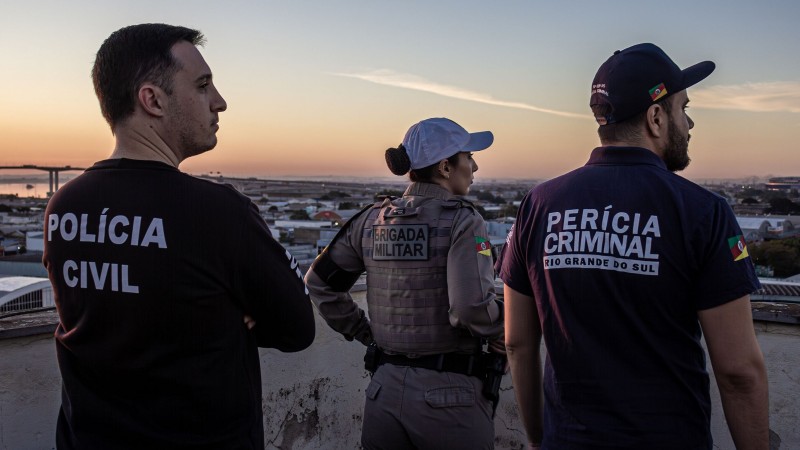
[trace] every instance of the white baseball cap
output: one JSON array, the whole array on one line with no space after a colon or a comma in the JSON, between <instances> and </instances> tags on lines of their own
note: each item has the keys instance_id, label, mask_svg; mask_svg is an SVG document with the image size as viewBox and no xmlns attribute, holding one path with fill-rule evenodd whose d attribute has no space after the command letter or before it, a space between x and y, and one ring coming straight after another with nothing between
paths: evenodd
<instances>
[{"instance_id":1,"label":"white baseball cap","mask_svg":"<svg viewBox=\"0 0 800 450\"><path fill-rule=\"evenodd\" d=\"M493 134L489 131L470 133L458 124L447 118L430 118L413 125L406 134L402 142L411 162L411 170L423 168L429 166L458 153L480 151L488 148L493 142Z\"/></svg>"}]
</instances>

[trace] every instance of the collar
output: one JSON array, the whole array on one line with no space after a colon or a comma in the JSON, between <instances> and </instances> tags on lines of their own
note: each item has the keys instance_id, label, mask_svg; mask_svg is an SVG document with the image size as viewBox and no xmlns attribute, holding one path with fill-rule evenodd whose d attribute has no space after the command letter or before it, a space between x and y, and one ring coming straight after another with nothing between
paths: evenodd
<instances>
[{"instance_id":1,"label":"collar","mask_svg":"<svg viewBox=\"0 0 800 450\"><path fill-rule=\"evenodd\" d=\"M170 165L160 161L150 160L140 160L125 158L117 158L113 159L108 159L97 162L86 170L117 169L139 169L164 170L180 172L180 170Z\"/></svg>"},{"instance_id":2,"label":"collar","mask_svg":"<svg viewBox=\"0 0 800 450\"><path fill-rule=\"evenodd\" d=\"M408 187L402 196L420 196L436 198L444 200L451 199L456 197L452 193L438 185L438 184L422 182L412 182Z\"/></svg>"},{"instance_id":3,"label":"collar","mask_svg":"<svg viewBox=\"0 0 800 450\"><path fill-rule=\"evenodd\" d=\"M586 165L653 165L666 170L666 165L660 157L648 149L639 147L604 146L595 148L592 152Z\"/></svg>"}]
</instances>

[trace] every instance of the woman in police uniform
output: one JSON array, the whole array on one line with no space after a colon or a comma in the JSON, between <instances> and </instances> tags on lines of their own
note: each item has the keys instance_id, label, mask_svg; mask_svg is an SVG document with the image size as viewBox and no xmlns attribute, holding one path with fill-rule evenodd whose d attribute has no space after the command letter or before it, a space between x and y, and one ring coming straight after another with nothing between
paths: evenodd
<instances>
[{"instance_id":1,"label":"woman in police uniform","mask_svg":"<svg viewBox=\"0 0 800 450\"><path fill-rule=\"evenodd\" d=\"M365 449L421 449L494 448L493 404L482 392L487 370L481 347L488 340L491 348L502 352L503 309L495 294L491 250L484 220L472 204L460 197L468 193L477 166L470 153L488 148L494 140L490 131L470 133L450 119L431 118L411 126L400 146L386 150L386 163L395 175L409 174L411 182L401 198L387 198L367 208L347 223L314 263L305 278L313 301L327 324L350 340L356 340L369 347L365 361L374 374L367 390L361 441ZM367 271L367 298L369 318L354 302L348 292L359 276Z\"/></svg>"}]
</instances>

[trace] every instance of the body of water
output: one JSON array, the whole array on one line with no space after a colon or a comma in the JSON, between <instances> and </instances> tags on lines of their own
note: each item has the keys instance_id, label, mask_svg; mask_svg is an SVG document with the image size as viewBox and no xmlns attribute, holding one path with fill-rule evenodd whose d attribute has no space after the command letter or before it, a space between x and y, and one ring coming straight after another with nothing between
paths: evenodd
<instances>
[{"instance_id":1,"label":"body of water","mask_svg":"<svg viewBox=\"0 0 800 450\"><path fill-rule=\"evenodd\" d=\"M49 190L49 182L40 183L42 182L21 183L19 182L0 182L0 195L16 195L19 197L23 197L46 198Z\"/></svg>"}]
</instances>

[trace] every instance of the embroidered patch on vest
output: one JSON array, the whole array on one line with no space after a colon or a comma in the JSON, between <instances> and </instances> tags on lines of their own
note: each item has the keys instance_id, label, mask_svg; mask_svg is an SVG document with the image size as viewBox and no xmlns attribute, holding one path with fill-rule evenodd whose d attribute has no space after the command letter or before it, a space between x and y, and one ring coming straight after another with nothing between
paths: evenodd
<instances>
[{"instance_id":1,"label":"embroidered patch on vest","mask_svg":"<svg viewBox=\"0 0 800 450\"><path fill-rule=\"evenodd\" d=\"M476 244L476 249L477 253L487 256L491 256L491 245L488 239L478 236L474 236Z\"/></svg>"},{"instance_id":2,"label":"embroidered patch on vest","mask_svg":"<svg viewBox=\"0 0 800 450\"><path fill-rule=\"evenodd\" d=\"M429 246L429 230L427 224L391 224L389 225L375 225L372 230L373 240L372 259L377 260L429 260L428 250Z\"/></svg>"}]
</instances>

